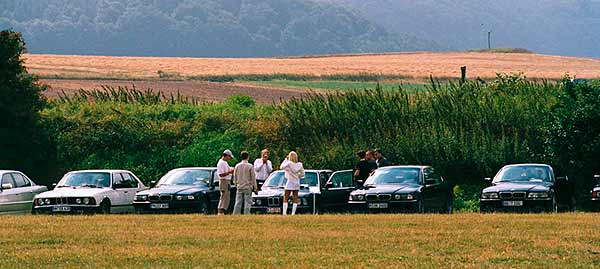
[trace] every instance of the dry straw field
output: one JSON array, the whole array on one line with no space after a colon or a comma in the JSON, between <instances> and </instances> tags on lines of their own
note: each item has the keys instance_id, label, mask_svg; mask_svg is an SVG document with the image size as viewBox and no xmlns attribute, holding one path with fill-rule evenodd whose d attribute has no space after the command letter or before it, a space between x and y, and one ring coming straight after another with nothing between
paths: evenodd
<instances>
[{"instance_id":1,"label":"dry straw field","mask_svg":"<svg viewBox=\"0 0 600 269\"><path fill-rule=\"evenodd\" d=\"M84 216L7 216L0 219L4 234L0 240L1 268L46 268L69 267L122 268L315 268L517 268L591 268L600 266L600 235L595 214L504 214L404 215L381 215L259 216L146 215Z\"/></svg>"},{"instance_id":2,"label":"dry straw field","mask_svg":"<svg viewBox=\"0 0 600 269\"><path fill-rule=\"evenodd\" d=\"M26 55L26 63L32 73L48 76L85 77L157 78L158 71L178 74L185 77L190 76L238 74L303 74L320 75L365 73L402 75L411 78L424 78L431 74L437 77L460 77L460 66L468 66L469 76L489 78L499 72L508 73L524 73L529 77L559 79L567 72L578 77L593 78L600 77L600 59L592 59L517 53L486 53L470 52L424 53L409 53L366 55L344 55L320 57L286 58L176 58L141 57L70 56L56 55Z\"/></svg>"}]
</instances>

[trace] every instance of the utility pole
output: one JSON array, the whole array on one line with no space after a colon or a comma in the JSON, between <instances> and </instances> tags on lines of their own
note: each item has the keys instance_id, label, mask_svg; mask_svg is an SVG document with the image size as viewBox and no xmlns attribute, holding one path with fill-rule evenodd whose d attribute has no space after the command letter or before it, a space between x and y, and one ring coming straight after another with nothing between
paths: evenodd
<instances>
[{"instance_id":1,"label":"utility pole","mask_svg":"<svg viewBox=\"0 0 600 269\"><path fill-rule=\"evenodd\" d=\"M491 31L488 31L488 50L491 50Z\"/></svg>"}]
</instances>

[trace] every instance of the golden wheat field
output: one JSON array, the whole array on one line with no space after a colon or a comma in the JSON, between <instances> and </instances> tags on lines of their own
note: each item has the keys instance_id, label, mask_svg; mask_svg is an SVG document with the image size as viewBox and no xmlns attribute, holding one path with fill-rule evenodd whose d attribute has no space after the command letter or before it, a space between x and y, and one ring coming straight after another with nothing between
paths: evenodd
<instances>
[{"instance_id":1,"label":"golden wheat field","mask_svg":"<svg viewBox=\"0 0 600 269\"><path fill-rule=\"evenodd\" d=\"M536 78L561 79L566 73L582 78L600 78L600 59L582 58L531 54L509 53L451 52L442 53L420 52L418 53L406 53L367 55L340 55L294 58L172 58L150 57L114 57L100 56L44 55L29 54L25 56L27 65L31 73L46 76L55 76L79 78L109 77L126 78L157 78L159 71L184 76L255 74L302 74L319 75L368 73L400 75L419 80L432 75L439 78L460 77L460 66L468 66L468 77L492 78L498 73L524 73L527 77Z\"/></svg>"}]
</instances>

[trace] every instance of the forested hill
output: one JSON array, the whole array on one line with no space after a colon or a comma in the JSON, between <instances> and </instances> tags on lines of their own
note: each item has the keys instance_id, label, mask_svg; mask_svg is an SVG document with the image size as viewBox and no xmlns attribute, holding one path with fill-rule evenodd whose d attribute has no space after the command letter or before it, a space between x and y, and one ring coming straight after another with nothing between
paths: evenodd
<instances>
[{"instance_id":1,"label":"forested hill","mask_svg":"<svg viewBox=\"0 0 600 269\"><path fill-rule=\"evenodd\" d=\"M350 6L355 10L370 18L391 32L410 34L445 45L454 50L463 50L487 47L487 31L492 31L492 47L517 47L526 48L539 53L575 56L600 57L600 0L417 0L321 0Z\"/></svg>"},{"instance_id":2,"label":"forested hill","mask_svg":"<svg viewBox=\"0 0 600 269\"><path fill-rule=\"evenodd\" d=\"M238 57L251 56L274 56L339 53L374 52L436 49L436 45L396 33L391 34L382 27L340 5L309 0L176 0L172 1L154 0L2 0L0 4L0 28L10 28L23 32L31 53L161 56L218 56Z\"/></svg>"}]
</instances>

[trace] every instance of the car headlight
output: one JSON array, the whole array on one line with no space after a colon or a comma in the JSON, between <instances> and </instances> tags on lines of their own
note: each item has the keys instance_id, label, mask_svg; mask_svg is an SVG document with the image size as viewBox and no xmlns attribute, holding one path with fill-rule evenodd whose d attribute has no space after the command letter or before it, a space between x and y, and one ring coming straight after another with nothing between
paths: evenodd
<instances>
[{"instance_id":1,"label":"car headlight","mask_svg":"<svg viewBox=\"0 0 600 269\"><path fill-rule=\"evenodd\" d=\"M397 194L394 196L395 200L401 200L402 199L402 195L398 194Z\"/></svg>"},{"instance_id":2,"label":"car headlight","mask_svg":"<svg viewBox=\"0 0 600 269\"><path fill-rule=\"evenodd\" d=\"M46 198L45 200L44 198L44 204L50 204L50 199Z\"/></svg>"},{"instance_id":3,"label":"car headlight","mask_svg":"<svg viewBox=\"0 0 600 269\"><path fill-rule=\"evenodd\" d=\"M407 200L413 200L414 198L415 197L411 194L408 194L406 197Z\"/></svg>"},{"instance_id":4,"label":"car headlight","mask_svg":"<svg viewBox=\"0 0 600 269\"><path fill-rule=\"evenodd\" d=\"M136 196L135 200L140 201L146 201L148 199L148 195L136 195Z\"/></svg>"},{"instance_id":5,"label":"car headlight","mask_svg":"<svg viewBox=\"0 0 600 269\"><path fill-rule=\"evenodd\" d=\"M39 205L44 205L44 203L43 199L39 198L41 199L37 199L38 206Z\"/></svg>"},{"instance_id":6,"label":"car headlight","mask_svg":"<svg viewBox=\"0 0 600 269\"><path fill-rule=\"evenodd\" d=\"M256 199L256 204L260 206L261 204L262 206L262 200L260 199Z\"/></svg>"},{"instance_id":7,"label":"car headlight","mask_svg":"<svg viewBox=\"0 0 600 269\"><path fill-rule=\"evenodd\" d=\"M188 195L187 198L187 200L193 200L196 198L192 195Z\"/></svg>"},{"instance_id":8,"label":"car headlight","mask_svg":"<svg viewBox=\"0 0 600 269\"><path fill-rule=\"evenodd\" d=\"M483 198L481 199L498 199L499 197L498 193L496 192L488 192L486 193L482 193L481 197Z\"/></svg>"},{"instance_id":9,"label":"car headlight","mask_svg":"<svg viewBox=\"0 0 600 269\"><path fill-rule=\"evenodd\" d=\"M90 198L87 198L87 197L83 199L83 203L87 205L90 203Z\"/></svg>"},{"instance_id":10,"label":"car headlight","mask_svg":"<svg viewBox=\"0 0 600 269\"><path fill-rule=\"evenodd\" d=\"M82 203L82 199L80 198L76 198L75 201L76 204L81 204Z\"/></svg>"},{"instance_id":11,"label":"car headlight","mask_svg":"<svg viewBox=\"0 0 600 269\"><path fill-rule=\"evenodd\" d=\"M364 195L357 195L356 199L357 197L357 200L361 201L364 200Z\"/></svg>"},{"instance_id":12,"label":"car headlight","mask_svg":"<svg viewBox=\"0 0 600 269\"><path fill-rule=\"evenodd\" d=\"M532 192L528 193L528 198L536 199L541 198L548 198L549 196L547 192Z\"/></svg>"},{"instance_id":13,"label":"car headlight","mask_svg":"<svg viewBox=\"0 0 600 269\"><path fill-rule=\"evenodd\" d=\"M177 198L175 199L179 200L183 200L183 196L179 195L175 197Z\"/></svg>"}]
</instances>

